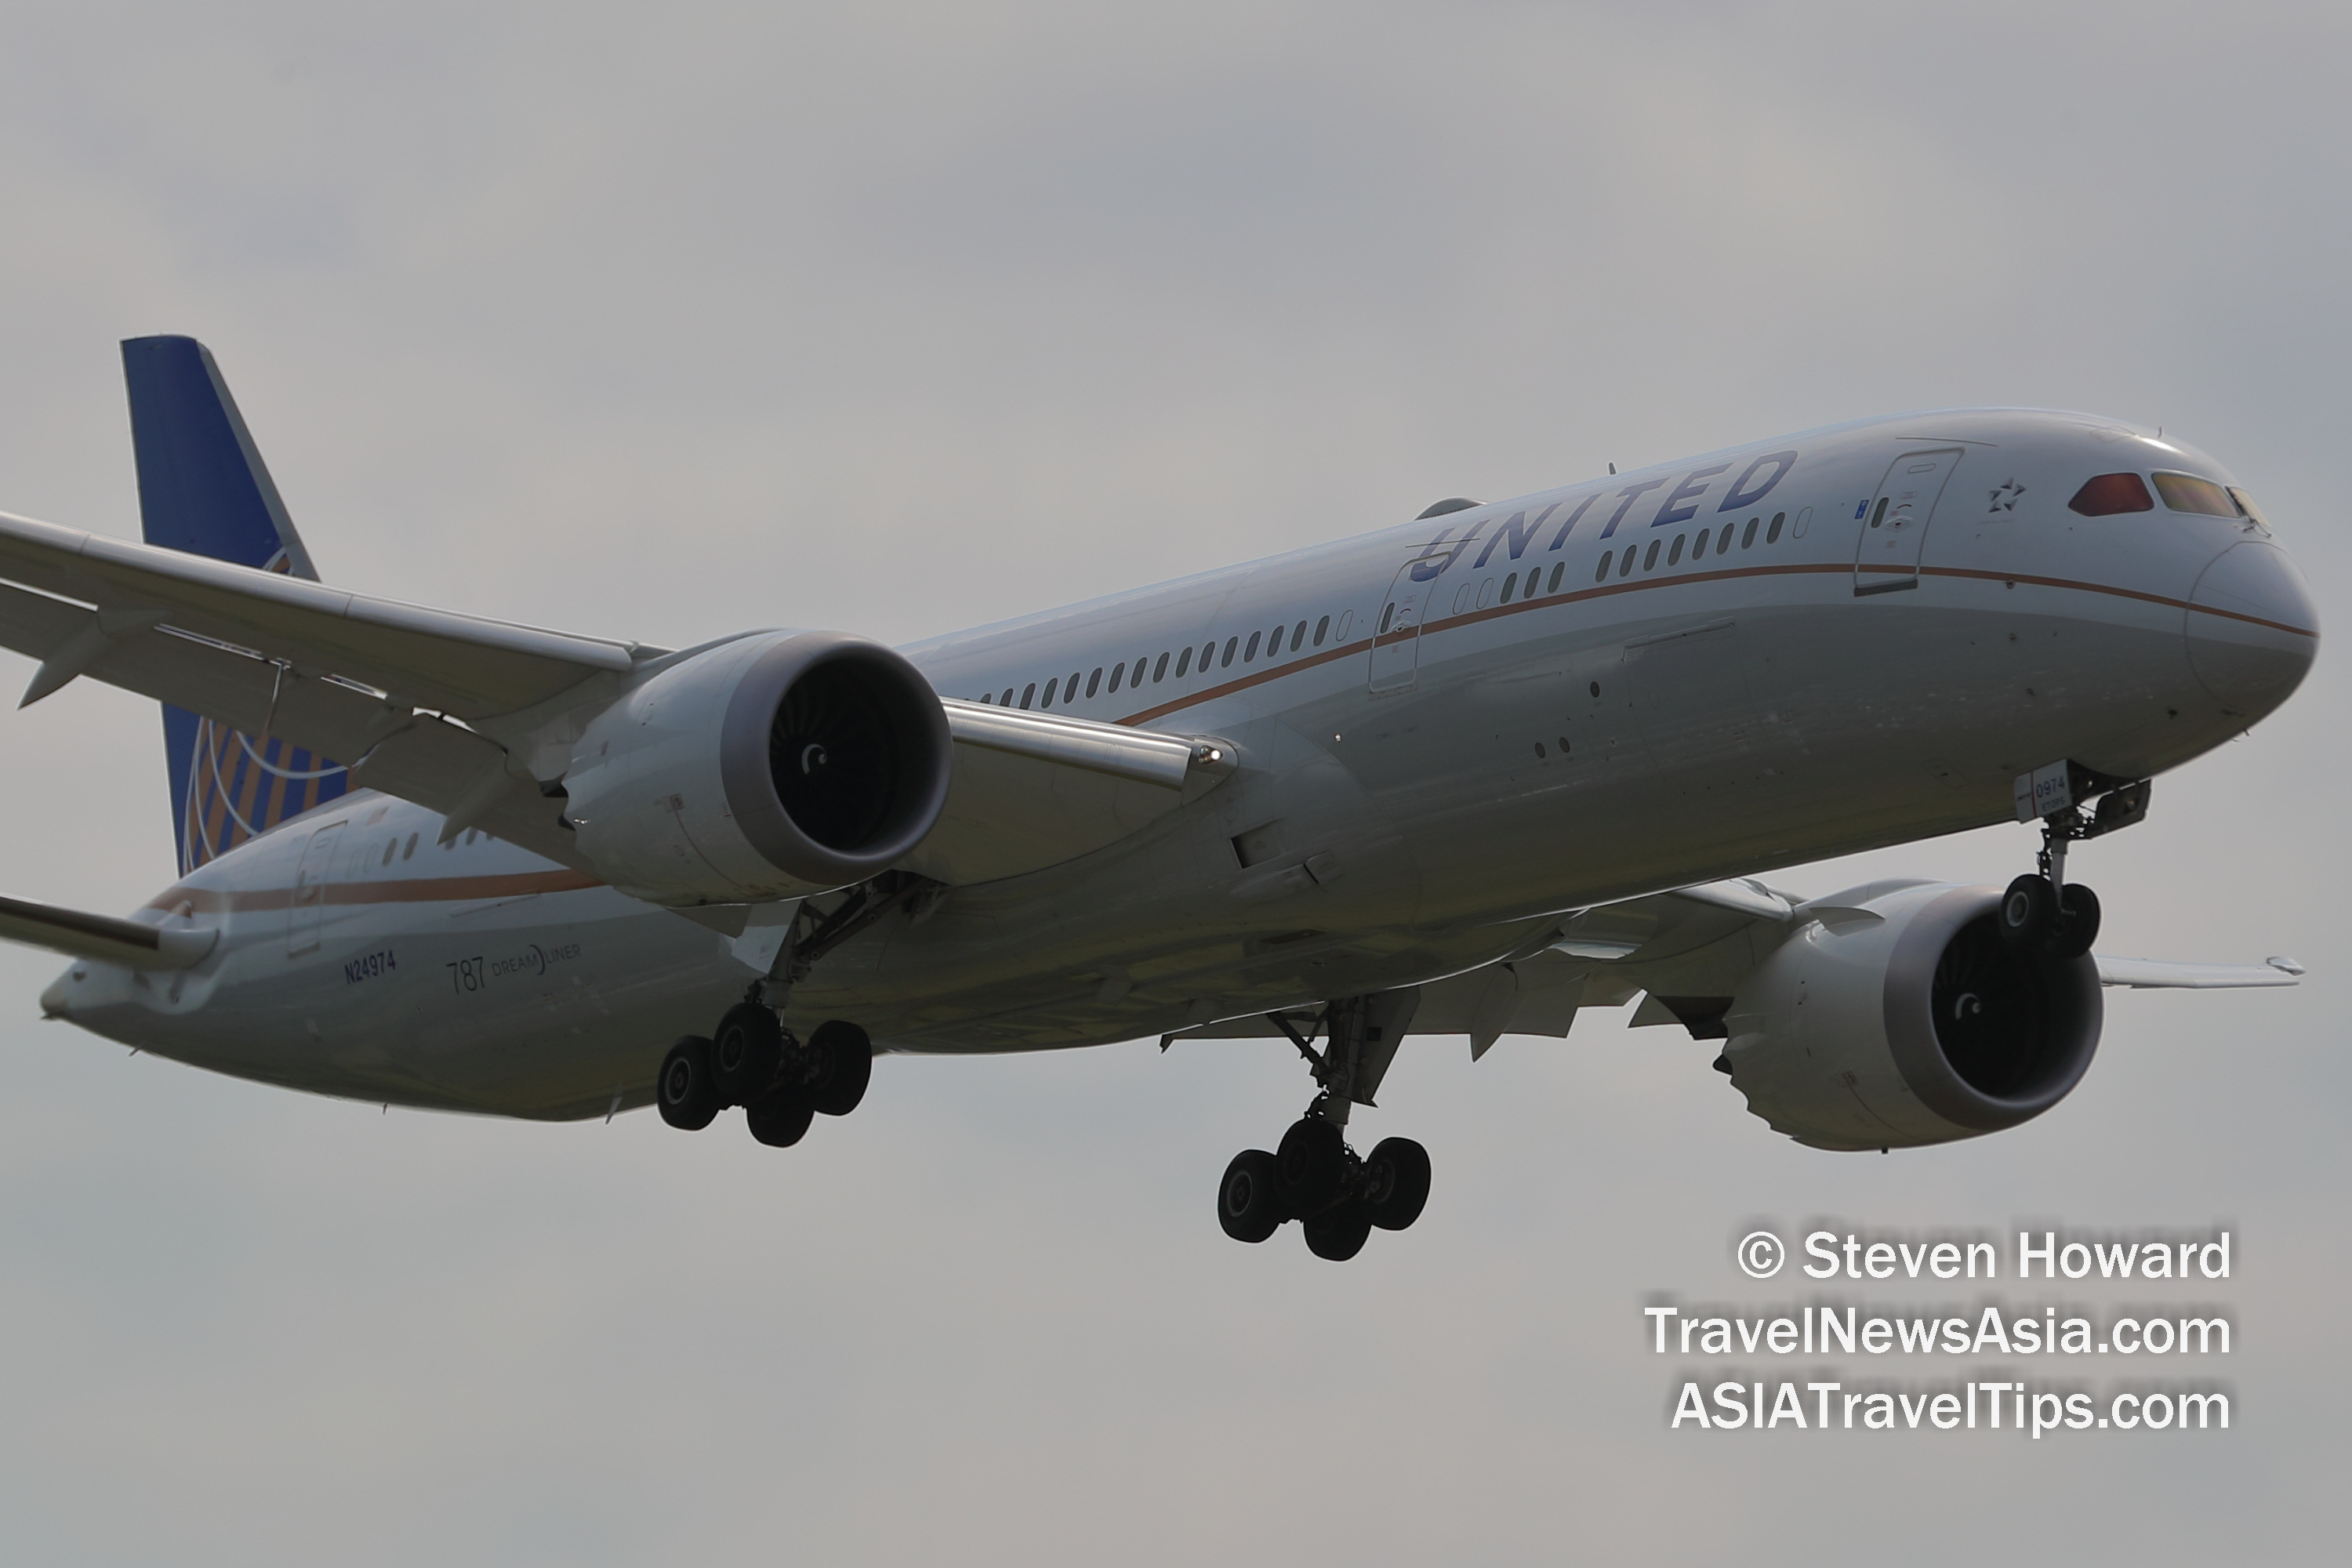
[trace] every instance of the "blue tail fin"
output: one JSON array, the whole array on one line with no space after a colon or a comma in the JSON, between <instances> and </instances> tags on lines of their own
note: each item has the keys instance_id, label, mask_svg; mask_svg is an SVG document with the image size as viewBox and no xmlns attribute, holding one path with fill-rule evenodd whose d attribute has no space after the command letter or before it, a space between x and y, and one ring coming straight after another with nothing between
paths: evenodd
<instances>
[{"instance_id":1,"label":"blue tail fin","mask_svg":"<svg viewBox=\"0 0 2352 1568\"><path fill-rule=\"evenodd\" d=\"M190 337L156 336L122 342L144 539L150 544L317 581L318 575L210 352ZM349 784L343 767L278 740L252 738L168 704L163 714L180 873L184 874L284 820L343 794Z\"/></svg>"}]
</instances>

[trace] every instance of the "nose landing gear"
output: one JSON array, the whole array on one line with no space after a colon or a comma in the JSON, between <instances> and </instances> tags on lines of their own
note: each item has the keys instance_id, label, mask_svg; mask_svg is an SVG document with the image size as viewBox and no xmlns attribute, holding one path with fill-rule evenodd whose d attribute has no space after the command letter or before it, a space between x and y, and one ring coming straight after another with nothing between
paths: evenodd
<instances>
[{"instance_id":1,"label":"nose landing gear","mask_svg":"<svg viewBox=\"0 0 2352 1568\"><path fill-rule=\"evenodd\" d=\"M657 1082L657 1105L670 1126L695 1131L706 1127L729 1105L743 1106L750 1132L761 1143L783 1148L799 1142L817 1114L846 1116L860 1104L871 1079L872 1047L866 1031L851 1022L832 1019L819 1026L805 1044L782 1026L775 1011L754 997L730 1008L711 1037L683 1037L667 1052Z\"/></svg>"},{"instance_id":2,"label":"nose landing gear","mask_svg":"<svg viewBox=\"0 0 2352 1568\"><path fill-rule=\"evenodd\" d=\"M2038 872L2016 878L2005 890L1995 917L1999 936L2013 949L2036 952L2054 960L2072 960L2088 953L2098 934L2101 914L2098 898L2088 886L2064 880L2067 846L2138 823L2147 815L2150 781L2122 784L2064 762L2020 777L2017 789L2021 821L2041 816L2043 847L2037 854ZM2087 816L2074 801L2099 794L2096 810Z\"/></svg>"},{"instance_id":3,"label":"nose landing gear","mask_svg":"<svg viewBox=\"0 0 2352 1568\"><path fill-rule=\"evenodd\" d=\"M1250 1244L1266 1240L1286 1221L1297 1220L1310 1252L1329 1260L1343 1261L1360 1252L1372 1229L1404 1230L1418 1218L1426 1202L1432 1172L1426 1149L1410 1138L1385 1138L1362 1158L1348 1146L1344 1131L1352 1103L1369 1104L1401 1040L1419 996L1410 988L1333 1001L1302 1034L1289 1017L1267 1015L1306 1058L1320 1090L1301 1119L1286 1130L1276 1151L1245 1150L1228 1164L1219 1188L1219 1220L1227 1236ZM1328 1031L1328 1043L1320 1053L1311 1044L1313 1034Z\"/></svg>"}]
</instances>

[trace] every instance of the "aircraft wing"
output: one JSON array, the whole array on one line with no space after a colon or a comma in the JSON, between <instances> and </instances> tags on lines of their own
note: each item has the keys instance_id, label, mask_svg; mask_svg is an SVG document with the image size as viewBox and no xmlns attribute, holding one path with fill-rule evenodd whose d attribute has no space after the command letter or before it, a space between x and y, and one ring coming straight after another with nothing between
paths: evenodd
<instances>
[{"instance_id":1,"label":"aircraft wing","mask_svg":"<svg viewBox=\"0 0 2352 1568\"><path fill-rule=\"evenodd\" d=\"M1619 1006L1641 994L1631 1026L1681 1025L1700 1038L1721 1037L1721 1013L1749 970L1798 926L1809 921L1877 920L1870 911L1805 901L1753 879L1740 879L1674 889L1569 913L1514 957L1423 984L1406 1031L1411 1035L1467 1035L1475 1061L1504 1033L1565 1038L1582 1006ZM2094 954L2102 984L2109 987L2195 989L2293 986L2305 970L2292 959L2274 957L2256 965L2141 960ZM1168 1038L1280 1037L1282 1030L1267 1017L1252 1015L1180 1031ZM1303 1029L1312 1014L1300 1014L1290 1021Z\"/></svg>"},{"instance_id":2,"label":"aircraft wing","mask_svg":"<svg viewBox=\"0 0 2352 1568\"><path fill-rule=\"evenodd\" d=\"M246 736L277 736L351 767L352 782L439 811L453 832L473 825L556 861L589 870L540 783L562 777L579 721L616 697L635 668L668 650L558 632L359 595L314 582L0 514L0 644L41 661L23 700L38 700L82 674L206 716ZM905 867L951 884L984 881L1057 864L1110 843L1171 810L1232 770L1229 744L944 699L956 758L954 781L940 822Z\"/></svg>"},{"instance_id":3,"label":"aircraft wing","mask_svg":"<svg viewBox=\"0 0 2352 1568\"><path fill-rule=\"evenodd\" d=\"M2201 989L2291 986L2298 984L2304 967L2291 959L2273 957L2256 966L2143 960L2095 954L2101 982L2104 986L2140 989Z\"/></svg>"}]
</instances>

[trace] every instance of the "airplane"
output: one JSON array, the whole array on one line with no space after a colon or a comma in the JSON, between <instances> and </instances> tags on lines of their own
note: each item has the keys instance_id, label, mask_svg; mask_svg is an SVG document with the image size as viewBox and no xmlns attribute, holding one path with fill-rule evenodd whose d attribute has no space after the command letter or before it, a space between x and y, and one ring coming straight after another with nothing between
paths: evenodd
<instances>
[{"instance_id":1,"label":"airplane","mask_svg":"<svg viewBox=\"0 0 2352 1568\"><path fill-rule=\"evenodd\" d=\"M2049 1110L2084 1079L2102 1032L2102 988L2292 985L2298 964L2164 963L2094 954L2098 900L2066 870L2069 848L2143 820L2154 779L2248 730L2296 689L2318 647L2314 597L2245 488L2199 450L2127 422L2065 412L1981 407L1862 419L1487 504L1452 497L1399 526L895 648L840 630L755 629L677 650L478 618L328 587L294 526L212 354L188 337L123 343L143 543L0 514L0 643L37 662L26 704L87 676L163 703L178 875L127 918L0 900L0 935L70 955L41 1011L152 1054L260 1081L373 1102L561 1121L654 1105L671 1126L699 1131L733 1107L760 1142L785 1147L863 1102L876 1053L1031 1052L1128 1041L1254 1037L1304 1058L1313 1099L1273 1148L1237 1154L1218 1184L1223 1229L1256 1243L1295 1220L1315 1255L1339 1261L1420 1216L1432 1178L1423 1145L1390 1136L1359 1155L1348 1136L1407 1036L1565 1037L1580 1009L1640 1002L1633 1025L1681 1026L1774 1131L1828 1152L1917 1147L2008 1129ZM1891 879L1807 899L1764 879L1787 867L2006 821L2039 830L2036 863L2004 888Z\"/></svg>"}]
</instances>

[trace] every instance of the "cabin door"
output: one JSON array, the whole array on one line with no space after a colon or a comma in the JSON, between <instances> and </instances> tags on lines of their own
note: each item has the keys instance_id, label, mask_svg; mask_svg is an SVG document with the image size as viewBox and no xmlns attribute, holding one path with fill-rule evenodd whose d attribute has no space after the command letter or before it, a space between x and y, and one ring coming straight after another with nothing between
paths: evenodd
<instances>
[{"instance_id":1,"label":"cabin door","mask_svg":"<svg viewBox=\"0 0 2352 1568\"><path fill-rule=\"evenodd\" d=\"M1916 588L1924 539L1937 501L1962 455L1962 448L1909 451L1895 458L1864 513L1854 565L1853 590L1856 596Z\"/></svg>"},{"instance_id":2,"label":"cabin door","mask_svg":"<svg viewBox=\"0 0 2352 1568\"><path fill-rule=\"evenodd\" d=\"M1417 678L1418 643L1427 604L1434 583L1414 581L1412 574L1419 562L1411 562L1400 568L1374 621L1370 664L1369 690L1373 696L1411 689Z\"/></svg>"}]
</instances>

